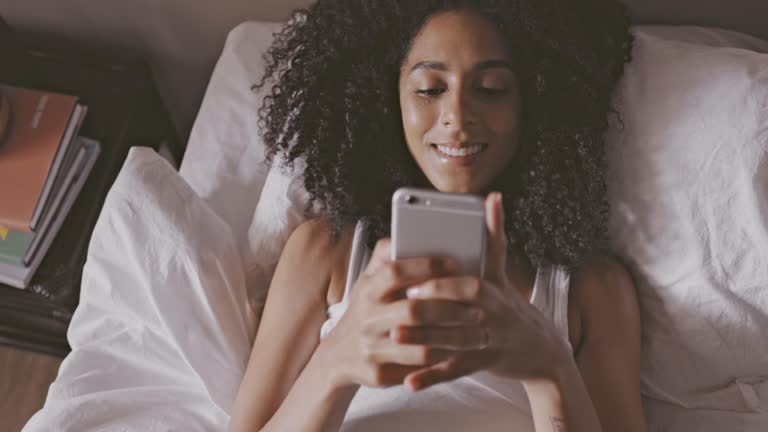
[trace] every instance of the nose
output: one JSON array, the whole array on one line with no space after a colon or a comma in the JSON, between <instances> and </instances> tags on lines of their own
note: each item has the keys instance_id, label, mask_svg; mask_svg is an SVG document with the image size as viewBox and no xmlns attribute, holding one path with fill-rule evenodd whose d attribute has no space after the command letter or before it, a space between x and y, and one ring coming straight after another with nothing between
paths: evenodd
<instances>
[{"instance_id":1,"label":"nose","mask_svg":"<svg viewBox=\"0 0 768 432\"><path fill-rule=\"evenodd\" d=\"M476 123L476 115L468 96L464 91L454 91L448 93L442 101L443 103L440 120L441 125L452 130L457 132L464 131Z\"/></svg>"}]
</instances>

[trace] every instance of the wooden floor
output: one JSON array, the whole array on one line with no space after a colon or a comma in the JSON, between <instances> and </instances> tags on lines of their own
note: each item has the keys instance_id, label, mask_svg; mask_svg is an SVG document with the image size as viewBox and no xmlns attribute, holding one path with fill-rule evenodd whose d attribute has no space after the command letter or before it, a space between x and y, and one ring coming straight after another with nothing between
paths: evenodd
<instances>
[{"instance_id":1,"label":"wooden floor","mask_svg":"<svg viewBox=\"0 0 768 432\"><path fill-rule=\"evenodd\" d=\"M33 414L42 407L50 384L55 378L62 359L46 355L18 350L10 347L0 345L0 432L19 432L24 425Z\"/></svg>"}]
</instances>

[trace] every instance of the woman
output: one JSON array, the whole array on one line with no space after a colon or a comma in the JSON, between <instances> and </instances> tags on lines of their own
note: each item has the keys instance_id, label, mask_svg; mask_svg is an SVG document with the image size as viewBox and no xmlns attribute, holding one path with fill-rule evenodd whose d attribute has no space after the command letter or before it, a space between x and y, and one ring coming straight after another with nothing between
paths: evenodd
<instances>
[{"instance_id":1,"label":"woman","mask_svg":"<svg viewBox=\"0 0 768 432\"><path fill-rule=\"evenodd\" d=\"M644 431L639 388L640 323L633 283L623 266L607 252L604 141L611 92L629 58L632 41L624 8L612 0L555 1L551 0L389 0L321 0L307 11L298 11L270 49L266 76L259 86L272 79L275 83L260 115L271 161L278 154L290 169L298 159L307 162L301 174L318 217L300 226L291 236L278 263L247 370L236 401L230 427L231 431L429 430ZM389 261L389 197L403 185L486 195L489 276L483 280L457 275L451 259L436 257ZM347 271L353 244L375 246L360 277Z\"/></svg>"}]
</instances>

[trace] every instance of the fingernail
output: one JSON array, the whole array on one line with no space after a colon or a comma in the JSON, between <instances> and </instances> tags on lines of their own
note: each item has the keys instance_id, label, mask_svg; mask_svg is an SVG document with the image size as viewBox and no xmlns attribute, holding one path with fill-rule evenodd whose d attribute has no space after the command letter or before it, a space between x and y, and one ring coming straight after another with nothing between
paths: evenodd
<instances>
[{"instance_id":1,"label":"fingernail","mask_svg":"<svg viewBox=\"0 0 768 432\"><path fill-rule=\"evenodd\" d=\"M418 378L415 378L411 377L411 378L407 380L407 385L412 392L418 392L423 384L423 383L420 382Z\"/></svg>"},{"instance_id":2,"label":"fingernail","mask_svg":"<svg viewBox=\"0 0 768 432\"><path fill-rule=\"evenodd\" d=\"M396 342L403 342L407 337L406 330L399 326L396 327L390 331L390 339Z\"/></svg>"},{"instance_id":3,"label":"fingernail","mask_svg":"<svg viewBox=\"0 0 768 432\"><path fill-rule=\"evenodd\" d=\"M424 291L423 287L417 285L409 288L406 290L406 294L407 298L411 299L412 298L416 298L420 297L424 295Z\"/></svg>"}]
</instances>

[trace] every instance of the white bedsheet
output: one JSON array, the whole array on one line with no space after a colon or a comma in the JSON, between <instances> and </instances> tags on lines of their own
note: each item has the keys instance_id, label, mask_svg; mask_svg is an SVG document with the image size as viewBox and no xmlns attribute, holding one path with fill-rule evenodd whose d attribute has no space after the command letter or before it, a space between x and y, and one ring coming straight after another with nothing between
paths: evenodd
<instances>
[{"instance_id":1,"label":"white bedsheet","mask_svg":"<svg viewBox=\"0 0 768 432\"><path fill-rule=\"evenodd\" d=\"M109 194L91 241L82 285L81 302L73 318L68 336L73 351L62 363L57 379L50 388L44 408L31 419L23 431L32 432L143 431L225 431L231 406L248 359L255 328L254 315L247 305L242 262L230 229L165 161L150 149L134 147Z\"/></svg>"}]
</instances>

